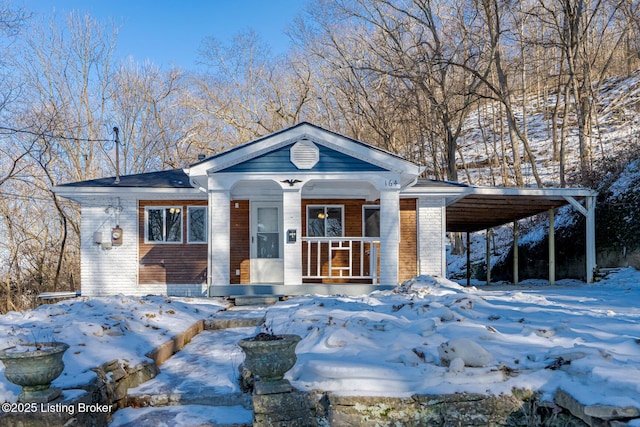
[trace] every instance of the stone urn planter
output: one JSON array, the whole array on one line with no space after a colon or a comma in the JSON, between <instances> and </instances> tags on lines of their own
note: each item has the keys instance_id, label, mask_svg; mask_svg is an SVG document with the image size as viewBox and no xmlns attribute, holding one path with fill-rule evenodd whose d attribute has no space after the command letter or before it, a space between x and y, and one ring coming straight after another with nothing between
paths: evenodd
<instances>
[{"instance_id":1,"label":"stone urn planter","mask_svg":"<svg viewBox=\"0 0 640 427\"><path fill-rule=\"evenodd\" d=\"M55 399L62 393L60 389L50 387L51 382L59 376L65 368L62 358L64 353L69 347L66 343L58 342L41 342L43 343L18 345L0 350L0 359L5 367L4 376L11 382L22 387L23 392L19 396L19 402L30 402L45 403Z\"/></svg>"},{"instance_id":2,"label":"stone urn planter","mask_svg":"<svg viewBox=\"0 0 640 427\"><path fill-rule=\"evenodd\" d=\"M301 337L297 335L288 334L278 335L262 333L251 338L240 340L238 344L245 353L244 366L260 379L255 382L254 388L255 394L268 394L289 392L293 389L288 380L283 378L285 373L295 365L297 359L295 349Z\"/></svg>"}]
</instances>

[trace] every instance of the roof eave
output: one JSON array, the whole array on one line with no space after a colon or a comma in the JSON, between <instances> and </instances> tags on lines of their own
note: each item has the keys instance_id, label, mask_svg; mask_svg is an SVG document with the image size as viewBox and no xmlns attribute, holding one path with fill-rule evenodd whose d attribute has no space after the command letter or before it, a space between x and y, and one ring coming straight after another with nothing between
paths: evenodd
<instances>
[{"instance_id":1,"label":"roof eave","mask_svg":"<svg viewBox=\"0 0 640 427\"><path fill-rule=\"evenodd\" d=\"M193 188L180 188L158 187L102 187L98 186L94 187L75 187L55 186L52 191L58 195L76 201L83 198L105 196L109 195L120 196L151 195L170 195L176 197L198 195L203 195L201 190Z\"/></svg>"}]
</instances>

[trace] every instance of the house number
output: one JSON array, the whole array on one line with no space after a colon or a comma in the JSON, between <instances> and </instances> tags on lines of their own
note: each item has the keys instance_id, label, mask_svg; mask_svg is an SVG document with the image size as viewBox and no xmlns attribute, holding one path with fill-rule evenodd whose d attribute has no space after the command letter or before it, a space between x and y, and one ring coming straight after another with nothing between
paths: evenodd
<instances>
[{"instance_id":1,"label":"house number","mask_svg":"<svg viewBox=\"0 0 640 427\"><path fill-rule=\"evenodd\" d=\"M396 180L385 180L385 186L388 187L394 187L398 186L398 181Z\"/></svg>"}]
</instances>

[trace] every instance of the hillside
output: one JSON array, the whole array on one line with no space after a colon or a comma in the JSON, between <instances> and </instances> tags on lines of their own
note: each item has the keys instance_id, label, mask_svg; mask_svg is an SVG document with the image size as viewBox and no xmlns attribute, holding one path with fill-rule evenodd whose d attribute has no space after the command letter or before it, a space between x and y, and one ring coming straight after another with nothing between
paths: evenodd
<instances>
[{"instance_id":1,"label":"hillside","mask_svg":"<svg viewBox=\"0 0 640 427\"><path fill-rule=\"evenodd\" d=\"M566 148L566 162L567 180L574 186L590 186L600 192L596 213L598 267L632 266L640 269L640 254L637 250L640 244L640 203L638 195L640 191L640 69L627 78L612 78L602 83L597 99L597 127L594 131L592 150L593 174L590 185L579 183L576 177L579 165L577 128L573 126L567 127ZM468 117L460 147L460 181L476 185L514 185L503 181L499 172L500 135L491 131L494 104L487 104L479 107ZM533 98L527 102L527 133L532 150L535 154L538 173L546 186L559 186L559 162L553 160L553 144L549 118L557 97L553 94L548 96L544 104ZM583 218L571 208L566 207L556 212L556 246L558 250L558 277L580 278L582 249ZM541 216L520 222L520 255L531 265L538 265L536 276L525 268L521 280L530 277L546 278L547 260L547 216ZM511 261L512 227L508 225L494 230L492 241L492 276L497 280L510 280ZM477 279L485 280L485 233L477 233L472 236L471 259ZM459 279L466 276L466 256L450 255L448 259L450 276ZM535 186L530 164L522 162L526 185ZM576 121L569 117L570 124Z\"/></svg>"},{"instance_id":2,"label":"hillside","mask_svg":"<svg viewBox=\"0 0 640 427\"><path fill-rule=\"evenodd\" d=\"M603 82L597 96L594 122L599 124L593 128L592 162L594 166L613 157L619 152L628 150L630 146L638 146L640 139L640 69L628 77L611 78ZM468 116L459 145L459 151L462 157L458 162L460 181L476 185L504 185L500 180L496 163L500 158L500 134L493 131L493 112L499 113L498 103L487 103L479 106ZM553 146L551 124L551 115L557 100L556 94L550 94L543 103L536 99L529 99L526 105L527 113L527 136L536 158L536 166L545 186L559 186L559 162L553 160ZM566 140L566 169L569 176L576 173L579 164L577 127L575 125L575 118L569 115ZM523 171L527 185L535 185L530 166L523 161ZM559 127L564 103L562 98L557 126ZM522 108L516 113L522 129ZM503 123L505 134L505 143L508 144L507 125Z\"/></svg>"}]
</instances>

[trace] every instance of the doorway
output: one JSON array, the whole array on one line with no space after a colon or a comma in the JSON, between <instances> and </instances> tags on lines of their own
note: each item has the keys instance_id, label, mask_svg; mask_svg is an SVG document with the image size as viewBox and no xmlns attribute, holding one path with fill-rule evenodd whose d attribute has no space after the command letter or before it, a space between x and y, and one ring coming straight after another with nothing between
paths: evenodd
<instances>
[{"instance_id":1,"label":"doorway","mask_svg":"<svg viewBox=\"0 0 640 427\"><path fill-rule=\"evenodd\" d=\"M267 283L283 284L284 280L283 239L282 238L282 204L277 202L253 202L251 209L251 271L250 275L252 283L256 284Z\"/></svg>"}]
</instances>

